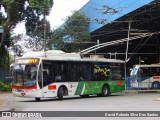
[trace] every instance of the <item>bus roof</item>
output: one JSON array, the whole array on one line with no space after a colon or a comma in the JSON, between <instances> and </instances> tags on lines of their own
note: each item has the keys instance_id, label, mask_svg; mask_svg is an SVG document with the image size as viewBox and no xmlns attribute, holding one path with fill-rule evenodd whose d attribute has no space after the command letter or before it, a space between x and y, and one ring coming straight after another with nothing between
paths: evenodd
<instances>
[{"instance_id":1,"label":"bus roof","mask_svg":"<svg viewBox=\"0 0 160 120\"><path fill-rule=\"evenodd\" d=\"M133 66L137 68L142 67L160 67L160 64L148 64L146 65L135 65Z\"/></svg>"},{"instance_id":2,"label":"bus roof","mask_svg":"<svg viewBox=\"0 0 160 120\"><path fill-rule=\"evenodd\" d=\"M81 58L80 53L66 53L62 51L58 50L50 50L45 52L43 51L33 52L29 52L23 55L21 58L40 58L46 60L50 60L65 61L74 61L89 62L106 62L119 63L123 63L126 61L115 59L110 59L102 58L101 56L101 58L97 56L93 57L94 56L90 57L82 57Z\"/></svg>"}]
</instances>

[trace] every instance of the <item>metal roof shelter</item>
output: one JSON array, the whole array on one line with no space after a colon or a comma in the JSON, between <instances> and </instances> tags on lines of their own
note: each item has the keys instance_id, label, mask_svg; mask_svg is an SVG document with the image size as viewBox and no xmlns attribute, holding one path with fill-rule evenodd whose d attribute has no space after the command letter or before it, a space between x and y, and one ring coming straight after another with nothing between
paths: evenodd
<instances>
[{"instance_id":1,"label":"metal roof shelter","mask_svg":"<svg viewBox=\"0 0 160 120\"><path fill-rule=\"evenodd\" d=\"M134 9L130 10L128 7L128 12L122 12L126 14L121 15L121 10L117 8L117 9L115 9L111 8L110 12L115 12L114 14L114 20L112 17L113 15L109 17L110 16L105 16L108 17L108 21L103 21L101 22L107 22L102 24L97 29L91 30L90 30L93 41L98 41L99 39L100 43L116 41L122 39L130 37L133 37L139 35L146 34L158 33L147 37L139 38L136 39L128 42L128 53L129 63L133 65L134 64L138 64L140 60L140 58L144 60L145 64L156 63L160 62L160 33L159 35L160 29L160 0L138 0L142 2L147 2L138 6L138 8L137 9L134 5ZM96 53L105 54L109 56L107 57L116 57L124 60L126 55L125 56L127 45L127 41L123 42L116 43L98 50L96 50ZM90 8L85 5L81 10L85 15L85 10L85 9ZM104 6L108 3L106 2L106 4L100 5L107 8L109 8L110 7ZM93 19L92 15L88 16ZM127 2L129 0L122 0ZM135 5L137 1L133 0L135 3ZM119 8L124 6L119 6ZM90 0L93 1L97 1L95 0ZM110 1L111 0L107 0L105 1ZM116 1L120 2L120 0ZM128 5L130 4L132 3L128 3ZM89 12L86 13L87 14L89 14ZM110 15L112 14L114 13L110 13ZM115 16L117 14L118 14L116 17Z\"/></svg>"}]
</instances>

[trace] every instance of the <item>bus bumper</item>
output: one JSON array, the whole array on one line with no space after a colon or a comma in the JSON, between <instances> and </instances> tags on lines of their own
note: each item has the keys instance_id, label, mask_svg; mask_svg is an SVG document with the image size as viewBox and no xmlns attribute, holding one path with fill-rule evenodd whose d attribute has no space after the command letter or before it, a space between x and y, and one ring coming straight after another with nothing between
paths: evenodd
<instances>
[{"instance_id":1,"label":"bus bumper","mask_svg":"<svg viewBox=\"0 0 160 120\"><path fill-rule=\"evenodd\" d=\"M38 91L36 91L24 92L12 91L14 97L21 97L32 98L39 97L43 97L43 96L42 92Z\"/></svg>"}]
</instances>

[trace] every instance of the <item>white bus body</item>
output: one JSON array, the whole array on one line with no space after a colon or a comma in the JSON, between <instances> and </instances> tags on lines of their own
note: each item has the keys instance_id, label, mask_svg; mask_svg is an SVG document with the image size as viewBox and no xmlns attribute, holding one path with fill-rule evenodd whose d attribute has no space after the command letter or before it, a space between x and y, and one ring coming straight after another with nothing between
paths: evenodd
<instances>
[{"instance_id":1,"label":"white bus body","mask_svg":"<svg viewBox=\"0 0 160 120\"><path fill-rule=\"evenodd\" d=\"M94 57L91 58L87 57L81 57L79 53L65 53L61 51L52 50L54 51L38 52L33 52L27 53L20 58L17 59L14 65L14 82L12 87L13 95L20 97L27 97L36 98L36 100L40 100L40 98L53 97L57 97L61 99L65 96L82 95L99 94L108 95L109 93L120 92L125 89L124 75L123 77L121 67L122 64L124 68L124 61L120 60ZM93 76L94 72L99 74L98 78ZM62 76L57 78L59 79L55 79L58 74ZM62 79L61 81L57 81L60 79Z\"/></svg>"},{"instance_id":2,"label":"white bus body","mask_svg":"<svg viewBox=\"0 0 160 120\"><path fill-rule=\"evenodd\" d=\"M137 88L141 89L146 88L159 89L160 87L160 64L153 64L149 65L134 65L133 69L131 69L130 74L130 75L132 79L130 82L130 86L133 88Z\"/></svg>"}]
</instances>

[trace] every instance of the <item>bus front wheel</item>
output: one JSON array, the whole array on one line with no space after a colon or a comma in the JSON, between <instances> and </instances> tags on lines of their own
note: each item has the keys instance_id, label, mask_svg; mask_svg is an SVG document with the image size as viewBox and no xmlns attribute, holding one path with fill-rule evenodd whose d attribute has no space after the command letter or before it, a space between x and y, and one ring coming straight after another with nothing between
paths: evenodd
<instances>
[{"instance_id":1,"label":"bus front wheel","mask_svg":"<svg viewBox=\"0 0 160 120\"><path fill-rule=\"evenodd\" d=\"M102 89L102 96L109 96L110 94L109 86L108 85L104 85Z\"/></svg>"},{"instance_id":2,"label":"bus front wheel","mask_svg":"<svg viewBox=\"0 0 160 120\"><path fill-rule=\"evenodd\" d=\"M152 89L159 89L160 87L160 83L157 81L156 81L152 83Z\"/></svg>"},{"instance_id":3,"label":"bus front wheel","mask_svg":"<svg viewBox=\"0 0 160 120\"><path fill-rule=\"evenodd\" d=\"M61 100L63 99L64 91L63 92L63 87L60 87L58 91L58 99Z\"/></svg>"}]
</instances>

